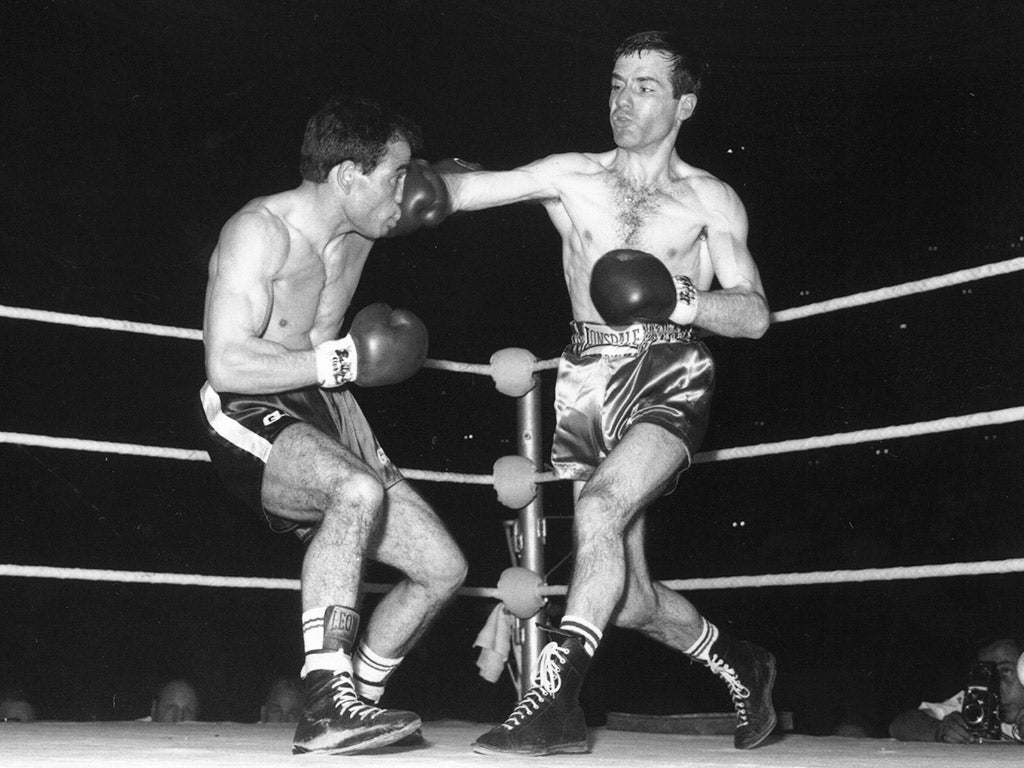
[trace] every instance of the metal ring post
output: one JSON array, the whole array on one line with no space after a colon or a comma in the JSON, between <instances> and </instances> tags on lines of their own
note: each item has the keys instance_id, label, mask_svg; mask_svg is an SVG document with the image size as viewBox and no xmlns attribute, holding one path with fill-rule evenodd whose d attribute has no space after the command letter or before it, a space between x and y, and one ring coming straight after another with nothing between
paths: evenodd
<instances>
[{"instance_id":1,"label":"metal ring post","mask_svg":"<svg viewBox=\"0 0 1024 768\"><path fill-rule=\"evenodd\" d=\"M539 381L535 374L533 388L517 400L518 453L530 460L539 472L543 469L541 430L541 399ZM542 533L543 509L543 484L538 484L536 496L532 502L519 511L519 526L523 543L519 564L544 576L544 539ZM524 633L519 685L521 697L529 689L534 673L537 659L543 646L543 636L536 616L520 622Z\"/></svg>"}]
</instances>

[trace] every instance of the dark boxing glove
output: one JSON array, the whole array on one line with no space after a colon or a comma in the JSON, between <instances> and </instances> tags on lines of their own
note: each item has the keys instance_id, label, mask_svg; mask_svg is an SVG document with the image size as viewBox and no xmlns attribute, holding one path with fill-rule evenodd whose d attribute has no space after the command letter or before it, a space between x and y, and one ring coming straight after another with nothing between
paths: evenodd
<instances>
[{"instance_id":1,"label":"dark boxing glove","mask_svg":"<svg viewBox=\"0 0 1024 768\"><path fill-rule=\"evenodd\" d=\"M448 189L441 175L442 173L451 174L482 170L480 165L455 158L450 158L432 164L420 159L412 159L405 177L401 205L401 217L393 229L388 232L389 237L405 235L423 227L435 227L445 219L451 211Z\"/></svg>"},{"instance_id":2,"label":"dark boxing glove","mask_svg":"<svg viewBox=\"0 0 1024 768\"><path fill-rule=\"evenodd\" d=\"M684 275L673 276L661 260L646 252L628 249L609 251L596 262L591 274L590 287L591 300L604 321L610 325L626 325L638 322L672 322L684 325L692 323L696 316L697 293L690 278Z\"/></svg>"},{"instance_id":3,"label":"dark boxing glove","mask_svg":"<svg viewBox=\"0 0 1024 768\"><path fill-rule=\"evenodd\" d=\"M366 307L355 316L348 335L343 338L320 343L315 349L318 381L321 387L332 388L354 382L360 386L371 387L397 383L410 377L419 370L426 358L428 345L428 335L425 325L410 311L399 309L394 310L385 303L375 303Z\"/></svg>"}]
</instances>

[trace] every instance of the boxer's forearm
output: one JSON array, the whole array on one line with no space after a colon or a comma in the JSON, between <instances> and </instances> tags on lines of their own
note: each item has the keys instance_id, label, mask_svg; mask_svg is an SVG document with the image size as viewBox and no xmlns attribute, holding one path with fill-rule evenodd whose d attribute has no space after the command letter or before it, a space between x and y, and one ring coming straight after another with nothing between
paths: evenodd
<instances>
[{"instance_id":1,"label":"boxer's forearm","mask_svg":"<svg viewBox=\"0 0 1024 768\"><path fill-rule=\"evenodd\" d=\"M277 343L257 338L251 338L241 341L235 341L216 346L209 351L207 357L207 375L211 385L216 391L243 394L252 394L281 392L317 383L315 352L311 350L291 350Z\"/></svg>"},{"instance_id":2,"label":"boxer's forearm","mask_svg":"<svg viewBox=\"0 0 1024 768\"><path fill-rule=\"evenodd\" d=\"M694 324L716 335L735 338L759 338L764 335L769 325L769 314L767 302L763 295L753 290L735 289L725 289L716 291L698 292L696 304L697 312Z\"/></svg>"}]
</instances>

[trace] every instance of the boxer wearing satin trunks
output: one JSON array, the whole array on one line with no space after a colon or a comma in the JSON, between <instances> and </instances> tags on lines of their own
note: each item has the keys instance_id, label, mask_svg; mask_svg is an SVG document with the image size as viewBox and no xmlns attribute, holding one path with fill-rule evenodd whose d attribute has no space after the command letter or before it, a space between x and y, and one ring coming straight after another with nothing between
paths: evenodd
<instances>
[{"instance_id":1,"label":"boxer wearing satin trunks","mask_svg":"<svg viewBox=\"0 0 1024 768\"><path fill-rule=\"evenodd\" d=\"M349 449L372 469L386 489L402 480L402 476L380 446L355 399L347 389L331 390L309 387L277 394L249 395L216 392L208 382L201 388L201 400L206 422L206 441L213 465L229 491L261 514L274 532L294 532L304 542L311 537L315 529L276 516L264 508L261 496L263 473L275 439L289 425L301 421L316 427Z\"/></svg>"},{"instance_id":2,"label":"boxer wearing satin trunks","mask_svg":"<svg viewBox=\"0 0 1024 768\"><path fill-rule=\"evenodd\" d=\"M640 323L623 328L574 321L572 336L560 360L555 396L556 425L551 460L558 477L585 481L633 424L644 422L659 425L683 441L691 458L706 432L710 402L714 388L715 362L692 328L668 324ZM688 468L689 457L679 471Z\"/></svg>"},{"instance_id":3,"label":"boxer wearing satin trunks","mask_svg":"<svg viewBox=\"0 0 1024 768\"><path fill-rule=\"evenodd\" d=\"M488 755L539 755L588 752L591 741L579 695L590 663L609 625L635 630L705 666L726 684L736 711L735 748L749 750L765 742L778 721L771 698L777 664L766 649L721 631L687 598L655 581L646 558L646 517L650 505L676 482L703 438L715 376L713 361L690 328L723 338L761 338L771 321L759 272L747 245L748 219L741 199L727 183L682 159L676 148L682 125L694 115L707 66L692 42L676 31L650 30L628 36L614 51L607 105L614 147L605 151L559 152L504 171L440 172L452 211L471 211L527 202L541 203L561 239L561 261L572 313L574 338L560 360L552 460L557 475L573 480L573 570L559 627L541 652L533 682L506 720L475 740L473 750ZM682 493L669 502L677 515L699 514L699 496ZM700 545L695 537L684 537L679 546Z\"/></svg>"}]
</instances>

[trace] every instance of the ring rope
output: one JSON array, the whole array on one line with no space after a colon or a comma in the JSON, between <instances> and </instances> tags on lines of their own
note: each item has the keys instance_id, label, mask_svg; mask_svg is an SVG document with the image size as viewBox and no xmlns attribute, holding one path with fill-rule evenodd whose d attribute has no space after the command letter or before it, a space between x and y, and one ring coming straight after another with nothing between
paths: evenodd
<instances>
[{"instance_id":1,"label":"ring rope","mask_svg":"<svg viewBox=\"0 0 1024 768\"><path fill-rule=\"evenodd\" d=\"M928 421L768 443L700 452L693 457L694 464L780 454L931 434L1024 421L1024 405L1000 410L944 418ZM0 432L0 442L38 447L75 450L196 461L209 461L209 455L203 450L181 449L5 432ZM407 479L470 484L494 484L494 475L444 472L401 468L401 472ZM554 482L560 480L552 471L535 473L533 480L539 483Z\"/></svg>"},{"instance_id":2,"label":"ring rope","mask_svg":"<svg viewBox=\"0 0 1024 768\"><path fill-rule=\"evenodd\" d=\"M770 315L772 323L783 322L851 307L874 303L951 286L971 281L1024 270L1024 256L966 269L951 273L779 311ZM92 328L130 332L202 341L202 334L200 330L111 319L0 305L0 317L4 317ZM442 370L490 375L493 366L487 364L477 364L437 360L426 360L424 367ZM535 371L557 367L558 358L534 363Z\"/></svg>"},{"instance_id":3,"label":"ring rope","mask_svg":"<svg viewBox=\"0 0 1024 768\"><path fill-rule=\"evenodd\" d=\"M118 331L202 341L202 330L176 327L57 312L0 305L0 316L14 319L29 320L81 327Z\"/></svg>"},{"instance_id":4,"label":"ring rope","mask_svg":"<svg viewBox=\"0 0 1024 768\"><path fill-rule=\"evenodd\" d=\"M676 580L661 582L672 590L691 590L858 582L1003 573L1024 571L1024 559L920 566ZM905 425L704 452L694 456L695 463L814 449L1024 420L1024 407ZM192 585L300 589L298 580L99 570L0 564L0 576L13 576ZM900 297L1024 269L1024 258L1018 258L772 313L771 322L781 322ZM13 307L0 305L0 316L201 341L203 335L197 330ZM204 451L158 447L0 432L0 442L198 461L210 460ZM493 483L493 476L402 470L410 479L440 479L455 482ZM461 372L488 374L493 366L428 360L424 367ZM462 588L459 595L499 597L498 590L491 588ZM541 595L566 594L567 586L540 586ZM535 362L534 370L557 367L558 359ZM555 479L552 473L537 473L539 483ZM384 591L388 585L363 585L369 591Z\"/></svg>"},{"instance_id":5,"label":"ring rope","mask_svg":"<svg viewBox=\"0 0 1024 768\"><path fill-rule=\"evenodd\" d=\"M1002 560L895 567L802 572L740 576L666 580L659 582L673 591L690 591L873 582L961 576L990 575L1024 572L1024 557ZM179 585L215 587L300 590L300 581L296 579L221 576L59 567L0 564L0 576L126 583ZM500 589L484 587L465 587L457 591L462 596L501 598ZM543 585L537 588L541 596L566 595L566 585ZM365 592L386 592L393 587L387 584L365 584L361 586Z\"/></svg>"},{"instance_id":6,"label":"ring rope","mask_svg":"<svg viewBox=\"0 0 1024 768\"><path fill-rule=\"evenodd\" d=\"M822 448L938 433L991 425L1024 421L1024 405L994 411L942 418L934 420L879 428L858 430L821 436L715 450L699 453L694 456L693 463L700 463L810 450Z\"/></svg>"},{"instance_id":7,"label":"ring rope","mask_svg":"<svg viewBox=\"0 0 1024 768\"><path fill-rule=\"evenodd\" d=\"M771 314L771 322L783 322L819 314L824 314L841 309L869 304L938 289L998 275L1024 270L1024 256L1008 260L984 265L938 276L882 288L784 310Z\"/></svg>"}]
</instances>

